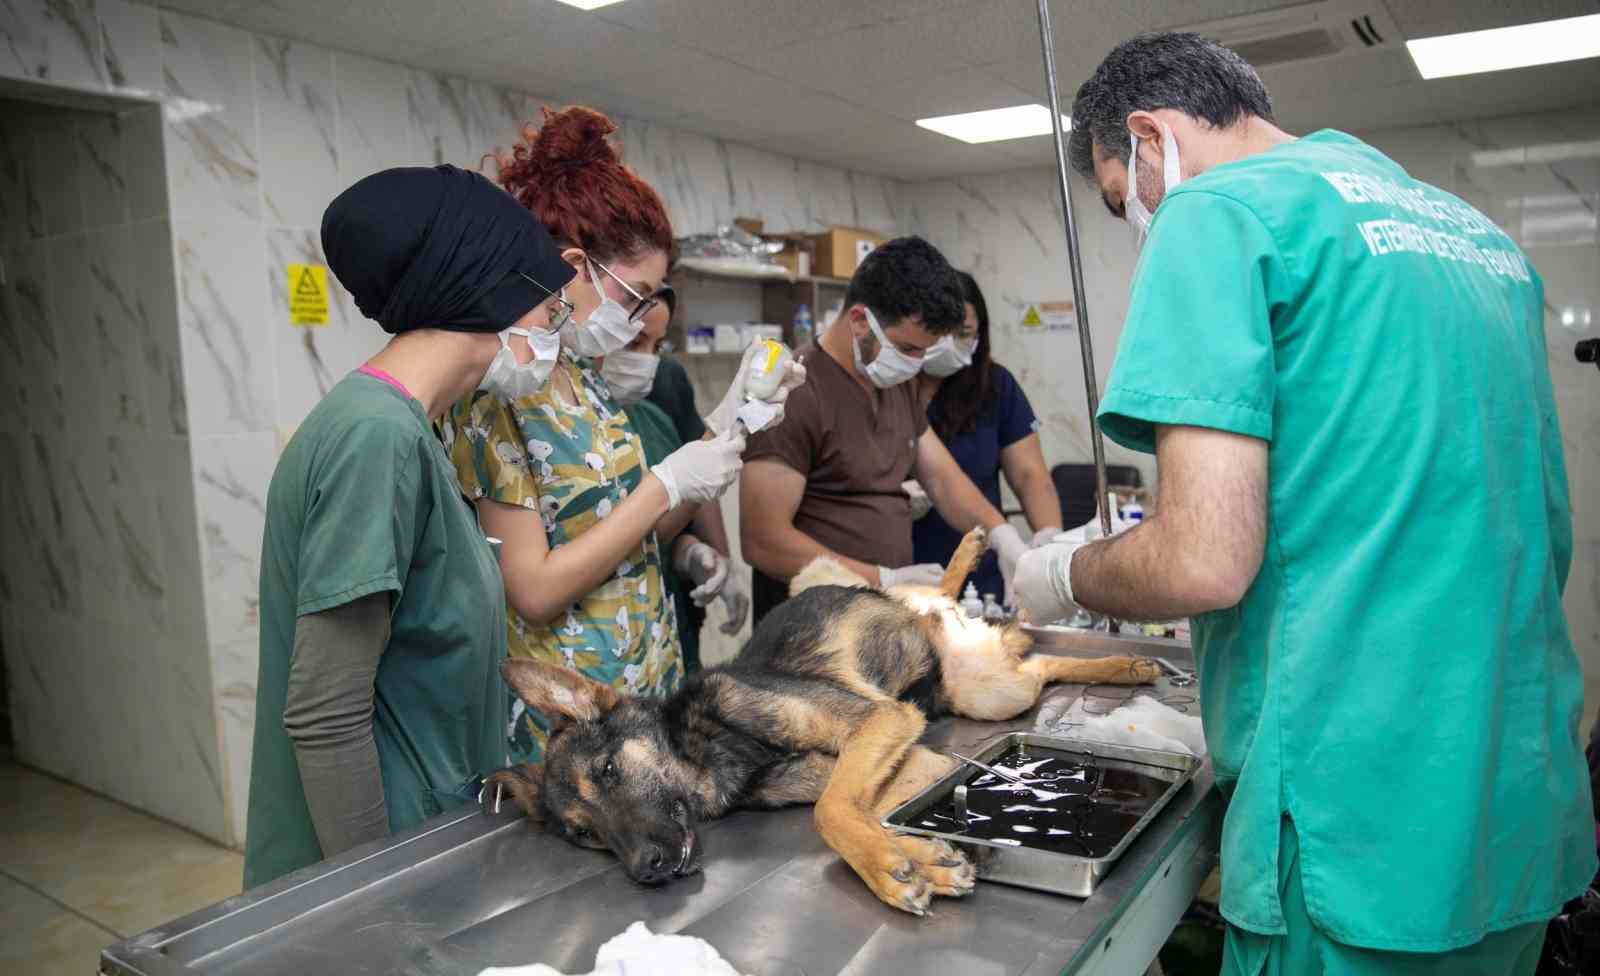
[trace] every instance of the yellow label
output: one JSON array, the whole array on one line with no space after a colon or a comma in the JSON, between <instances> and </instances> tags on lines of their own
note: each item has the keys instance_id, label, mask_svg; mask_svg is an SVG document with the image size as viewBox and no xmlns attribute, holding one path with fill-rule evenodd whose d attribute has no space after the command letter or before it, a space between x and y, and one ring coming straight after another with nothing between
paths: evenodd
<instances>
[{"instance_id":1,"label":"yellow label","mask_svg":"<svg viewBox=\"0 0 1600 976\"><path fill-rule=\"evenodd\" d=\"M1037 307L1030 304L1022 318L1021 324L1025 327L1035 328L1044 325L1043 320Z\"/></svg>"},{"instance_id":2,"label":"yellow label","mask_svg":"<svg viewBox=\"0 0 1600 976\"><path fill-rule=\"evenodd\" d=\"M325 326L328 321L328 292L325 266L321 265L286 263L287 293L291 324L297 326Z\"/></svg>"},{"instance_id":3,"label":"yellow label","mask_svg":"<svg viewBox=\"0 0 1600 976\"><path fill-rule=\"evenodd\" d=\"M766 350L766 361L760 372L765 375L775 369L783 348L781 344L771 339L763 340Z\"/></svg>"}]
</instances>

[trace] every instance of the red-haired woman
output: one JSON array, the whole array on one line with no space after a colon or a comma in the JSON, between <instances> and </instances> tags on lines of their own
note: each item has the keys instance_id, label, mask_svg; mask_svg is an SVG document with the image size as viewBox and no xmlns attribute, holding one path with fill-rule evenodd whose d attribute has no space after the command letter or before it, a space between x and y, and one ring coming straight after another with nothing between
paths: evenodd
<instances>
[{"instance_id":1,"label":"red-haired woman","mask_svg":"<svg viewBox=\"0 0 1600 976\"><path fill-rule=\"evenodd\" d=\"M737 478L745 439L730 423L710 425L723 435L687 444L653 467L648 467L638 434L599 374L603 356L623 350L639 333L667 271L673 231L657 193L621 162L609 136L616 128L605 116L585 108L567 108L530 127L500 170L500 182L547 227L577 275L559 295L571 310L559 324L562 345L544 388L509 400L481 391L460 401L440 425L464 489L475 501L485 534L501 540L499 560L508 595L508 653L571 667L594 679L635 693L666 694L684 678L684 666L673 605L663 584L661 543L679 532L702 503L718 497ZM541 755L547 729L543 717L520 710L514 709L511 733L513 758L530 761Z\"/></svg>"}]
</instances>

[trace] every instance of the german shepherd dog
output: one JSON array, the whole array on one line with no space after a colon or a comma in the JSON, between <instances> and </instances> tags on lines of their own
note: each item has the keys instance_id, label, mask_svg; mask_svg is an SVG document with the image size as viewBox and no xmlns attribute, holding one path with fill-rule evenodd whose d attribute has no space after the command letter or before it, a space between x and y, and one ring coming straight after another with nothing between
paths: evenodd
<instances>
[{"instance_id":1,"label":"german shepherd dog","mask_svg":"<svg viewBox=\"0 0 1600 976\"><path fill-rule=\"evenodd\" d=\"M956 761L917 745L930 716L948 712L980 720L1009 720L1033 706L1047 682L1145 683L1159 674L1150 661L1124 657L1087 660L1027 655L1032 641L1018 625L997 626L964 617L955 601L960 585L986 546L979 529L963 540L939 587L872 589L834 560L814 561L791 585L792 598L767 615L735 660L690 676L674 694L662 699L628 696L563 668L525 659L507 659L501 673L524 702L553 722L543 763L501 769L487 778L488 791L504 791L534 822L580 846L614 851L634 881L652 886L698 871L701 855L695 826L735 810L814 804L818 833L887 905L922 916L934 895L962 897L975 888L975 869L952 845L891 833L880 826L881 815L950 770Z\"/></svg>"}]
</instances>

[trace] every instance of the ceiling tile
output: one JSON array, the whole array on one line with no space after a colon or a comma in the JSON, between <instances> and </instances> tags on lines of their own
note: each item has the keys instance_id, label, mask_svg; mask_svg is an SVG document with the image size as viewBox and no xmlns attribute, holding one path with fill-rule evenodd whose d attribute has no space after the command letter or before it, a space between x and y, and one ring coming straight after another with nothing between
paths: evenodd
<instances>
[{"instance_id":1,"label":"ceiling tile","mask_svg":"<svg viewBox=\"0 0 1600 976\"><path fill-rule=\"evenodd\" d=\"M1593 0L1518 0L1514 3L1507 3L1502 0L1390 0L1388 7L1406 37L1412 39L1596 13Z\"/></svg>"},{"instance_id":2,"label":"ceiling tile","mask_svg":"<svg viewBox=\"0 0 1600 976\"><path fill-rule=\"evenodd\" d=\"M721 56L745 52L773 50L798 41L820 37L887 20L916 16L971 3L975 0L816 0L800 3L793 0L631 0L595 11L596 16L666 37L686 47Z\"/></svg>"},{"instance_id":3,"label":"ceiling tile","mask_svg":"<svg viewBox=\"0 0 1600 976\"><path fill-rule=\"evenodd\" d=\"M864 87L843 97L852 103L907 121L934 116L1005 107L1037 101L1036 97L976 68L955 68L926 78Z\"/></svg>"},{"instance_id":4,"label":"ceiling tile","mask_svg":"<svg viewBox=\"0 0 1600 976\"><path fill-rule=\"evenodd\" d=\"M845 96L856 94L869 87L912 79L930 78L964 64L961 53L965 46L960 35L940 29L925 19L857 28L816 41L803 41L770 51L737 50L728 52L729 59L772 75L822 91Z\"/></svg>"}]
</instances>

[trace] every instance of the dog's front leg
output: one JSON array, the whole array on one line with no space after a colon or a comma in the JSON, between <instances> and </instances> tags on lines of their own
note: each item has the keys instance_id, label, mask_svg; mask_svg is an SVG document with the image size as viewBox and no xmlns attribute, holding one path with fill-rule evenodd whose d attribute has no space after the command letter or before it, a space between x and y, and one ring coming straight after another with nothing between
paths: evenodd
<instances>
[{"instance_id":1,"label":"dog's front leg","mask_svg":"<svg viewBox=\"0 0 1600 976\"><path fill-rule=\"evenodd\" d=\"M902 847L878 822L877 810L887 781L901 768L908 751L924 731L926 720L916 707L893 701L874 702L871 713L845 740L829 782L815 806L815 822L822 837L887 905L919 915L925 914L933 894L964 894L972 889L971 872L965 862L953 857L935 856L927 859L919 846Z\"/></svg>"}]
</instances>

